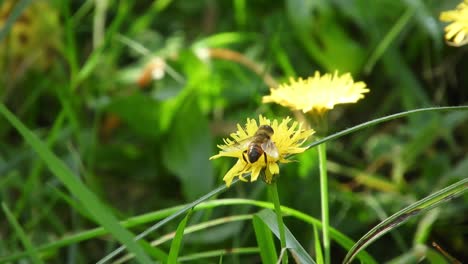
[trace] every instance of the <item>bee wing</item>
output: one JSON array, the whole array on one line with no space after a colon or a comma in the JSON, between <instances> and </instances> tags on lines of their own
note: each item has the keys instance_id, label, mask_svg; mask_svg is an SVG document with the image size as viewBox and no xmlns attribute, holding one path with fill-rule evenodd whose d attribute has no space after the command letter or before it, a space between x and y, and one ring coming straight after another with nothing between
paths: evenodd
<instances>
[{"instance_id":1,"label":"bee wing","mask_svg":"<svg viewBox=\"0 0 468 264\"><path fill-rule=\"evenodd\" d=\"M278 149L277 149L275 144L270 140L267 141L261 144L261 146L264 152L270 156L276 159L279 157Z\"/></svg>"},{"instance_id":2,"label":"bee wing","mask_svg":"<svg viewBox=\"0 0 468 264\"><path fill-rule=\"evenodd\" d=\"M227 147L223 149L223 152L228 152L240 150L245 150L251 142L253 138L254 137L250 137L239 141L234 141L233 144L225 146Z\"/></svg>"}]
</instances>

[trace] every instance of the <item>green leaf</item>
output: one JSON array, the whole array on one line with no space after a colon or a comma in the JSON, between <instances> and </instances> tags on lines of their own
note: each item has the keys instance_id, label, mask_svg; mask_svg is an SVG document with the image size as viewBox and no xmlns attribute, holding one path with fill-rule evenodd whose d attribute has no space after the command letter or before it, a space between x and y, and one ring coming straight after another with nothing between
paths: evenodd
<instances>
[{"instance_id":1,"label":"green leaf","mask_svg":"<svg viewBox=\"0 0 468 264\"><path fill-rule=\"evenodd\" d=\"M35 151L51 171L82 204L87 210L93 214L94 220L106 229L121 242L125 244L130 251L135 254L138 260L143 263L149 263L149 259L144 252L141 247L136 244L131 233L120 225L115 217L108 209L98 198L95 194L88 189L70 169L66 166L64 162L57 157L35 134L26 127L2 104L0 104L0 113L14 126L24 139Z\"/></svg>"},{"instance_id":2,"label":"green leaf","mask_svg":"<svg viewBox=\"0 0 468 264\"><path fill-rule=\"evenodd\" d=\"M182 188L187 199L192 200L210 191L214 184L214 178L212 164L208 159L212 154L212 140L207 118L202 113L196 100L196 96L192 96L188 95L185 100L182 100L180 107L174 117L168 138L163 148L163 160L168 169L178 177L182 183Z\"/></svg>"},{"instance_id":3,"label":"green leaf","mask_svg":"<svg viewBox=\"0 0 468 264\"><path fill-rule=\"evenodd\" d=\"M362 66L365 56L365 49L347 33L343 25L337 22L338 20L327 1L316 1L290 0L286 2L286 9L293 28L293 32L297 37L299 42L304 48L305 52L324 68L330 72L337 70L345 72L357 73Z\"/></svg>"},{"instance_id":4,"label":"green leaf","mask_svg":"<svg viewBox=\"0 0 468 264\"><path fill-rule=\"evenodd\" d=\"M423 212L434 208L442 204L447 202L468 190L468 177L437 192L422 199L399 211L386 219L373 228L358 241L356 243L351 249L346 256L343 263L350 263L358 253L380 237L417 215Z\"/></svg>"},{"instance_id":5,"label":"green leaf","mask_svg":"<svg viewBox=\"0 0 468 264\"><path fill-rule=\"evenodd\" d=\"M187 213L187 214L184 218L179 224L174 238L172 242L167 263L171 264L175 264L178 263L177 260L180 250L182 243L185 228L190 217L192 213L192 210Z\"/></svg>"},{"instance_id":6,"label":"green leaf","mask_svg":"<svg viewBox=\"0 0 468 264\"><path fill-rule=\"evenodd\" d=\"M37 251L28 237L9 209L6 204L2 202L2 208L6 215L8 220L14 229L16 233L26 249L27 252L31 259L33 263L40 264L44 263L40 258Z\"/></svg>"},{"instance_id":7,"label":"green leaf","mask_svg":"<svg viewBox=\"0 0 468 264\"><path fill-rule=\"evenodd\" d=\"M293 256L301 263L307 264L305 263L315 264L314 260L310 256L289 230L286 226L284 226L286 235L286 247L291 251ZM269 228L276 236L279 240L279 233L276 214L272 211L268 209L265 209L256 214Z\"/></svg>"},{"instance_id":8,"label":"green leaf","mask_svg":"<svg viewBox=\"0 0 468 264\"><path fill-rule=\"evenodd\" d=\"M88 211L87 210L87 209L82 206L81 206L80 202L75 199L67 193L57 188L50 188L52 193L58 197L71 208L72 208L78 212L81 216L90 220L91 221L93 221L93 214Z\"/></svg>"},{"instance_id":9,"label":"green leaf","mask_svg":"<svg viewBox=\"0 0 468 264\"><path fill-rule=\"evenodd\" d=\"M257 243L260 249L260 255L263 263L276 263L278 259L274 243L270 229L266 226L262 220L256 215L254 215L252 220L256 238L257 239Z\"/></svg>"},{"instance_id":10,"label":"green leaf","mask_svg":"<svg viewBox=\"0 0 468 264\"><path fill-rule=\"evenodd\" d=\"M117 98L107 107L107 110L117 115L129 126L136 132L143 136L153 139L156 139L161 134L160 127L160 123L161 103L145 95L137 93L133 95Z\"/></svg>"}]
</instances>

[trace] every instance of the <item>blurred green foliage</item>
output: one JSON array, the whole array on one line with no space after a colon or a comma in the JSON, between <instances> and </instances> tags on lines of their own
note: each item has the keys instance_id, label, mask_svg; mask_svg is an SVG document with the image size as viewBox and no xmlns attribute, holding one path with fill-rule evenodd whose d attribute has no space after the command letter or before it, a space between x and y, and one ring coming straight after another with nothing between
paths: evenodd
<instances>
[{"instance_id":1,"label":"blurred green foliage","mask_svg":"<svg viewBox=\"0 0 468 264\"><path fill-rule=\"evenodd\" d=\"M330 114L330 133L388 114L427 106L468 104L467 48L448 47L443 40L443 25L438 20L439 11L455 8L459 1L388 0L252 1L169 1L97 1L49 0L22 1L2 0L0 6L0 99L17 117L40 137L99 198L121 219L192 201L223 183L221 178L235 161L229 159L209 161L209 157L218 151L215 146L248 118L257 118L259 113L274 118L294 114L279 106L261 104L261 96L268 94L268 87L291 77L307 77L317 70L324 72L351 72L355 80L363 80L372 91L358 104L337 107ZM468 112L446 113L422 113L364 130L328 144L331 226L356 240L386 216L456 181L468 177ZM88 220L89 213L65 189L7 121L3 117L0 126L0 200L7 205L34 245L50 243L67 234L93 228L94 224ZM466 259L468 197L464 195L442 207L429 226L427 238L414 242L420 221L412 221L373 244L367 251L379 261L403 258L421 243L429 246L433 240L460 260ZM316 217L320 217L317 158L315 149L296 157L298 162L282 167L278 183L281 203ZM235 222L186 236L181 255L206 250L255 245L254 228L249 222ZM74 259L78 264L98 261L116 242L93 239L44 254L48 263L60 263ZM3 215L0 219L0 257L24 250L20 240ZM252 184L237 184L222 196L266 200L265 184L259 181ZM287 217L284 222L306 250L313 248L313 229ZM235 206L194 214L189 221L195 223L222 216L246 213L252 209L248 206ZM259 254L225 256L223 260L229 263L260 262ZM347 252L332 243L333 261L337 264ZM149 239L155 239L178 228L174 221ZM167 242L160 247L167 252L170 246Z\"/></svg>"}]
</instances>

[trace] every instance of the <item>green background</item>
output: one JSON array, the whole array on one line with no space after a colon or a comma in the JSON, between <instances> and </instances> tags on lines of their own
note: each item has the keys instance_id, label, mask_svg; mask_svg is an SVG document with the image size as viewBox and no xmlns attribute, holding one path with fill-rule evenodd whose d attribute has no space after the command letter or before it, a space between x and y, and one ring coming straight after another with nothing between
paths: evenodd
<instances>
[{"instance_id":1,"label":"green background","mask_svg":"<svg viewBox=\"0 0 468 264\"><path fill-rule=\"evenodd\" d=\"M258 118L259 114L278 119L293 115L288 109L272 104L262 104L260 99L270 91L263 77L270 76L280 83L292 77L309 77L316 71L350 73L356 81L364 81L371 91L356 104L338 106L329 113L329 134L381 116L422 107L464 105L468 102L467 47L449 47L444 41L443 23L437 21L441 11L455 8L459 1L386 0L322 1L289 0L281 1L212 0L200 1L18 1L0 0L0 99L21 122L43 141L118 219L122 219L190 202L223 184L222 177L235 161L228 158L209 161L209 157L217 153L216 146L248 118ZM417 114L369 128L328 143L331 226L356 240L387 216L452 183L468 177L468 112L430 112ZM44 162L6 119L0 118L0 199L10 210L34 246L43 245L96 226L92 212L52 174L50 165ZM380 262L389 261L412 251L416 240L428 246L434 241L459 260L466 259L468 199L465 195L411 221L372 244L367 251ZM312 149L296 157L297 162L282 166L278 184L281 203L320 219L317 151ZM181 255L221 248L257 246L252 225L247 220L207 229L185 237ZM109 237L98 237L41 254L47 263L63 263L66 259L89 264L103 258L118 243ZM24 250L20 237L8 220L5 209L0 216L0 257ZM238 183L219 197L267 200L265 183ZM195 213L189 222L198 223L221 216L256 212L251 206L240 205ZM313 229L296 219L285 218L285 223L306 250L313 249ZM148 64L156 57L164 60L167 66L164 78L142 81L141 77L149 74ZM259 254L233 255L223 257L225 263L260 263ZM333 263L339 263L347 252L339 246L332 243ZM148 242L176 229L177 220L150 236ZM431 227L421 240L418 230L424 219L429 219ZM201 58L196 53L208 49L219 51L211 58ZM143 225L131 230L137 234L146 229ZM170 246L167 242L160 247L167 252ZM243 62L246 58L258 72Z\"/></svg>"}]
</instances>

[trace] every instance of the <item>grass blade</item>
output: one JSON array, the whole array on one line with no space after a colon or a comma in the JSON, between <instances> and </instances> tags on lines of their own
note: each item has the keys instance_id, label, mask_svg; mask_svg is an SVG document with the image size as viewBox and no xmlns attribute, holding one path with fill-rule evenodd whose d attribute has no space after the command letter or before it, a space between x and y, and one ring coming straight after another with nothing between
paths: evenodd
<instances>
[{"instance_id":1,"label":"grass blade","mask_svg":"<svg viewBox=\"0 0 468 264\"><path fill-rule=\"evenodd\" d=\"M152 232L160 228L175 218L185 213L197 205L209 199L214 196L223 192L228 188L223 184L214 190L205 195L191 203L185 206L181 209L168 216L162 220L147 229L135 237L135 241L143 238ZM97 264L102 264L109 260L118 254L125 249L125 244L116 249L100 260ZM232 182L231 186L239 181L239 179L236 179Z\"/></svg>"},{"instance_id":2,"label":"grass blade","mask_svg":"<svg viewBox=\"0 0 468 264\"><path fill-rule=\"evenodd\" d=\"M172 264L176 264L178 260L177 260L180 250L184 233L185 228L190 217L193 211L191 210L190 210L178 226L174 239L173 239L169 253L168 262L166 263Z\"/></svg>"},{"instance_id":3,"label":"grass blade","mask_svg":"<svg viewBox=\"0 0 468 264\"><path fill-rule=\"evenodd\" d=\"M6 215L8 220L13 227L16 233L26 249L27 252L31 259L33 263L40 264L44 263L40 258L36 250L20 225L17 221L14 216L9 209L6 204L2 202L2 208Z\"/></svg>"},{"instance_id":4,"label":"grass blade","mask_svg":"<svg viewBox=\"0 0 468 264\"><path fill-rule=\"evenodd\" d=\"M455 111L468 110L468 106L449 106L445 107L433 107L416 109L408 111L398 113L386 116L369 121L360 124L350 128L346 129L313 142L306 147L311 148L321 144L328 141L332 140L357 131L371 126L377 125L377 124L407 116L417 113L435 111Z\"/></svg>"},{"instance_id":5,"label":"grass blade","mask_svg":"<svg viewBox=\"0 0 468 264\"><path fill-rule=\"evenodd\" d=\"M318 264L323 264L324 262L324 260L321 247L320 239L318 233L317 226L315 225L313 225L314 229L314 246L316 254L316 260Z\"/></svg>"},{"instance_id":6,"label":"grass blade","mask_svg":"<svg viewBox=\"0 0 468 264\"><path fill-rule=\"evenodd\" d=\"M185 262L194 263L194 261L199 261L196 263L208 263L208 261L203 261L203 258L210 258L219 257L220 261L217 263L222 263L222 260L223 256L237 254L239 255L244 254L258 254L259 252L258 248L254 247L247 247L243 248L238 248L222 249L200 252L184 256L181 256L179 259L180 262ZM210 263L214 263L214 260L213 262Z\"/></svg>"},{"instance_id":7,"label":"grass blade","mask_svg":"<svg viewBox=\"0 0 468 264\"><path fill-rule=\"evenodd\" d=\"M0 113L13 125L22 136L26 142L30 145L51 171L81 203L89 212L93 214L94 220L110 232L117 239L128 247L129 251L133 252L141 263L148 263L150 260L143 250L133 239L133 235L127 230L122 227L114 216L103 203L99 200L97 196L88 189L74 174L66 165L63 161L58 158L42 141L19 120L2 104L0 104Z\"/></svg>"},{"instance_id":8,"label":"grass blade","mask_svg":"<svg viewBox=\"0 0 468 264\"><path fill-rule=\"evenodd\" d=\"M293 255L299 263L307 264L307 263L311 264L315 264L314 260L310 256L293 235L286 226L284 226L286 235L286 248L290 249ZM269 228L276 236L279 239L279 231L275 213L268 209L265 209L256 214Z\"/></svg>"},{"instance_id":9,"label":"grass blade","mask_svg":"<svg viewBox=\"0 0 468 264\"><path fill-rule=\"evenodd\" d=\"M269 229L257 215L254 215L252 220L255 234L260 251L260 255L263 263L275 263L278 258L275 247L272 235Z\"/></svg>"},{"instance_id":10,"label":"grass blade","mask_svg":"<svg viewBox=\"0 0 468 264\"><path fill-rule=\"evenodd\" d=\"M234 222L241 221L252 220L252 214L244 214L242 215L236 215L224 217L219 218L203 222L189 226L184 229L183 234L186 235L205 230L219 225L223 225ZM161 236L157 239L150 242L149 246L155 249L165 243L165 242L173 240L176 234L173 232ZM113 262L113 264L125 263L132 259L134 255L128 254ZM161 258L161 250L158 250L158 255L155 255L155 258L159 260L163 263L167 263L168 256L166 253L165 259ZM181 256L177 260L179 263L181 260ZM147 252L151 252L148 249Z\"/></svg>"},{"instance_id":11,"label":"grass blade","mask_svg":"<svg viewBox=\"0 0 468 264\"><path fill-rule=\"evenodd\" d=\"M398 35L398 34L402 32L404 28L408 23L415 12L415 8L410 8L404 13L382 40L378 45L368 60L364 68L364 71L367 75L371 72L375 64L378 60L385 52L389 47Z\"/></svg>"},{"instance_id":12,"label":"grass blade","mask_svg":"<svg viewBox=\"0 0 468 264\"><path fill-rule=\"evenodd\" d=\"M154 225L135 238L139 239L147 235L181 214L180 212L185 210L189 211L192 206L194 211L200 211L224 206L247 205L263 208L274 209L273 204L267 202L245 199L222 199L206 201L194 207L193 203L198 202L196 201L187 205L181 205L133 217L121 222L124 227L129 228L139 226L162 219L163 220ZM59 240L38 247L39 252L55 250L65 246L94 238L109 233L104 228L100 227L70 235ZM314 225L318 228L322 228L321 221L294 209L282 205L281 210L285 214L309 224ZM330 235L333 240L345 250L350 250L355 243L349 238L334 228L330 228ZM0 263L15 261L27 255L24 251L0 258ZM365 250L357 257L364 263L375 264L377 263ZM107 256L109 259L121 252L126 247L122 246ZM220 187L216 191L225 188L225 185ZM205 199L205 196L199 199Z\"/></svg>"},{"instance_id":13,"label":"grass blade","mask_svg":"<svg viewBox=\"0 0 468 264\"><path fill-rule=\"evenodd\" d=\"M374 241L380 237L404 223L411 218L425 211L429 210L449 201L455 197L463 193L468 190L468 178L466 178L453 184L409 206L387 218L372 229L359 240L350 250L343 261L343 263L350 263L356 255Z\"/></svg>"}]
</instances>

